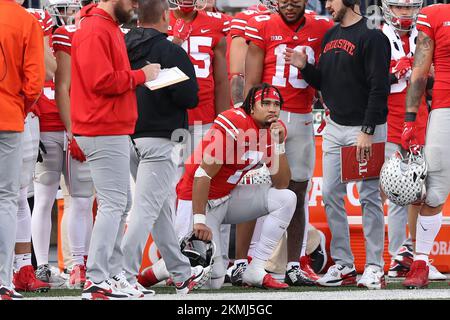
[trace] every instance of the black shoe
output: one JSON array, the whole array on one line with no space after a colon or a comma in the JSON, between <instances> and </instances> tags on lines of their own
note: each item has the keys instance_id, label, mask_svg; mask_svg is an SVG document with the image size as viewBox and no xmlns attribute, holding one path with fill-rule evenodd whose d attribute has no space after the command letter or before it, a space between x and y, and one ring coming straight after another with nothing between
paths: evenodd
<instances>
[{"instance_id":1,"label":"black shoe","mask_svg":"<svg viewBox=\"0 0 450 320\"><path fill-rule=\"evenodd\" d=\"M316 283L304 275L302 271L298 265L294 265L290 269L286 271L285 278L284 282L288 284L290 286L314 286L317 284Z\"/></svg>"},{"instance_id":2,"label":"black shoe","mask_svg":"<svg viewBox=\"0 0 450 320\"><path fill-rule=\"evenodd\" d=\"M236 264L232 267L230 281L231 282L233 286L243 286L242 277L243 274L247 267L247 262L241 262Z\"/></svg>"}]
</instances>

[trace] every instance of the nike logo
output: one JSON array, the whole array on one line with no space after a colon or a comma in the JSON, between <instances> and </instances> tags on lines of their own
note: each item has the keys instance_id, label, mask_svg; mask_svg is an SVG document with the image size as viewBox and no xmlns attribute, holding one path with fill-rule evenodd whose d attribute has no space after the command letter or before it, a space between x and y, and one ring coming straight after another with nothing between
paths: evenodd
<instances>
[{"instance_id":1,"label":"nike logo","mask_svg":"<svg viewBox=\"0 0 450 320\"><path fill-rule=\"evenodd\" d=\"M312 121L307 121L303 124L305 124L305 126L312 124Z\"/></svg>"},{"instance_id":2,"label":"nike logo","mask_svg":"<svg viewBox=\"0 0 450 320\"><path fill-rule=\"evenodd\" d=\"M178 32L182 32L185 26L186 25L182 25L180 29L179 28Z\"/></svg>"},{"instance_id":3,"label":"nike logo","mask_svg":"<svg viewBox=\"0 0 450 320\"><path fill-rule=\"evenodd\" d=\"M210 29L201 29L200 32L202 33L206 33L210 31Z\"/></svg>"},{"instance_id":4,"label":"nike logo","mask_svg":"<svg viewBox=\"0 0 450 320\"><path fill-rule=\"evenodd\" d=\"M272 147L272 143L271 145L266 145L266 148L268 148Z\"/></svg>"},{"instance_id":5,"label":"nike logo","mask_svg":"<svg viewBox=\"0 0 450 320\"><path fill-rule=\"evenodd\" d=\"M423 224L419 223L421 227L423 230L424 232L425 230L425 232L429 230L427 229L426 229L421 225Z\"/></svg>"},{"instance_id":6,"label":"nike logo","mask_svg":"<svg viewBox=\"0 0 450 320\"><path fill-rule=\"evenodd\" d=\"M311 42L316 40L319 38L312 38L308 37L308 41Z\"/></svg>"}]
</instances>

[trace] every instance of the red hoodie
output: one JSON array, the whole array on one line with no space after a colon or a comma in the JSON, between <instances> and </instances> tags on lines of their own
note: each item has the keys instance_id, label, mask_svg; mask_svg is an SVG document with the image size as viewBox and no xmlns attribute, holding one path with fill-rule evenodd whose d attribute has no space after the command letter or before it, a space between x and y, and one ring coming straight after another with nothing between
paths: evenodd
<instances>
[{"instance_id":1,"label":"red hoodie","mask_svg":"<svg viewBox=\"0 0 450 320\"><path fill-rule=\"evenodd\" d=\"M132 71L129 62L123 33L117 24L107 12L95 6L89 6L82 9L79 28L74 35L72 45L72 73L70 98L71 96L71 110L72 130L74 134L86 136L121 135L133 134L137 118L137 105L135 93L136 86L145 83L145 73L140 70Z\"/></svg>"}]
</instances>

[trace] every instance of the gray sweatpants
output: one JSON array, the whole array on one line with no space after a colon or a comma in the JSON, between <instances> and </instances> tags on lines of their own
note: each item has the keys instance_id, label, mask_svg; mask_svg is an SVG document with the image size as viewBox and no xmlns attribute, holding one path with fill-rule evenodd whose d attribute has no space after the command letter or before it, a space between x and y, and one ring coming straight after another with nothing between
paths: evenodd
<instances>
[{"instance_id":1,"label":"gray sweatpants","mask_svg":"<svg viewBox=\"0 0 450 320\"><path fill-rule=\"evenodd\" d=\"M388 250L391 257L394 258L396 254L399 249L403 244L407 238L406 231L406 227L408 220L408 206L404 207L397 205L391 201L389 201L388 210L388 235L389 245ZM387 142L385 149L385 158L387 159L393 156L396 151L401 151L401 146L395 143Z\"/></svg>"},{"instance_id":2,"label":"gray sweatpants","mask_svg":"<svg viewBox=\"0 0 450 320\"><path fill-rule=\"evenodd\" d=\"M175 188L177 165L172 158L175 143L166 138L139 138L134 140L136 148L140 155L140 159L136 155L136 151L132 149L131 173L136 182L134 207L122 245L123 257L122 266L128 281L134 285L141 265L143 251L150 233L152 233L153 238L164 260L169 273L175 282L184 282L191 276L191 267L188 258L182 254L179 245L172 219L172 204L175 200L173 190Z\"/></svg>"},{"instance_id":3,"label":"gray sweatpants","mask_svg":"<svg viewBox=\"0 0 450 320\"><path fill-rule=\"evenodd\" d=\"M87 263L87 278L94 282L99 283L120 272L122 257L121 244L125 228L127 213L131 205L130 175L130 141L128 135L116 136L77 137L78 144L84 153L87 159L95 188L98 205L96 220L93 228Z\"/></svg>"},{"instance_id":4,"label":"gray sweatpants","mask_svg":"<svg viewBox=\"0 0 450 320\"><path fill-rule=\"evenodd\" d=\"M22 145L23 133L11 132L0 132L0 225L0 284L8 287L12 287L12 269L16 236L16 225L18 205L18 199L20 184L20 176L22 160Z\"/></svg>"},{"instance_id":5,"label":"gray sweatpants","mask_svg":"<svg viewBox=\"0 0 450 320\"><path fill-rule=\"evenodd\" d=\"M348 220L343 198L347 195L346 184L341 182L341 172L340 147L354 145L361 130L361 126L343 126L336 123L327 116L327 125L324 130L323 135L323 197L329 226L332 234L331 249L331 254L335 263L350 267L354 264L354 258L351 250ZM379 188L379 179L361 181L357 183L362 210L362 220L365 238L366 258L366 265L375 265L383 268L384 264L382 255L384 246L384 216ZM386 124L376 127L373 142L386 142Z\"/></svg>"}]
</instances>

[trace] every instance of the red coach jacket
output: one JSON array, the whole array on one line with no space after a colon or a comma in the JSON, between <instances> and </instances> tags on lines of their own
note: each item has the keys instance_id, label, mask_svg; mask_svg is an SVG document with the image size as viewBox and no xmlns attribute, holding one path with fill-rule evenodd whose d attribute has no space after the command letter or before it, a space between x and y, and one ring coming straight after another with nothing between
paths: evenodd
<instances>
[{"instance_id":1,"label":"red coach jacket","mask_svg":"<svg viewBox=\"0 0 450 320\"><path fill-rule=\"evenodd\" d=\"M140 70L132 71L129 62L123 34L118 25L108 13L94 5L83 8L80 18L79 29L75 32L72 45L72 73L70 98L71 96L71 108L72 130L74 134L85 136L126 135L133 134L137 117L137 105L135 91L136 86L145 83L145 73Z\"/></svg>"}]
</instances>

